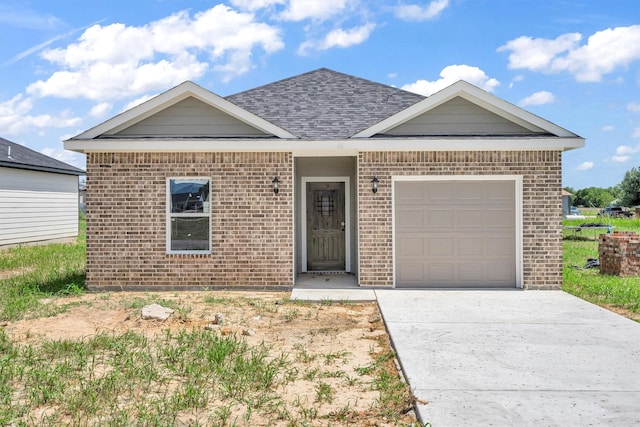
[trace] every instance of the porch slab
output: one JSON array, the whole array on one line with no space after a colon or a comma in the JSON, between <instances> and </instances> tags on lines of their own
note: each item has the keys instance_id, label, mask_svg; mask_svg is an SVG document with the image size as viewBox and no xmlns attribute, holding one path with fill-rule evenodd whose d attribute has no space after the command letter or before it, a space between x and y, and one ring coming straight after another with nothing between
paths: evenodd
<instances>
[{"instance_id":1,"label":"porch slab","mask_svg":"<svg viewBox=\"0 0 640 427\"><path fill-rule=\"evenodd\" d=\"M294 287L291 293L291 300L310 301L344 301L357 302L376 301L376 296L375 291L371 289L322 289L300 288Z\"/></svg>"}]
</instances>

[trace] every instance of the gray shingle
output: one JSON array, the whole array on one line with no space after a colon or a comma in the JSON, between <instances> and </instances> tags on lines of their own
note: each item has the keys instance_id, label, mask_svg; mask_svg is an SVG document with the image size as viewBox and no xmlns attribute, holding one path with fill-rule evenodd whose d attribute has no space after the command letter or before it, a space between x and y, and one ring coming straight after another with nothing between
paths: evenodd
<instances>
[{"instance_id":1,"label":"gray shingle","mask_svg":"<svg viewBox=\"0 0 640 427\"><path fill-rule=\"evenodd\" d=\"M84 175L85 171L55 159L0 137L0 167L9 167L22 169L35 170L72 175ZM9 154L9 147L10 149L10 157Z\"/></svg>"},{"instance_id":2,"label":"gray shingle","mask_svg":"<svg viewBox=\"0 0 640 427\"><path fill-rule=\"evenodd\" d=\"M304 139L346 139L375 124L424 99L423 96L327 69L323 68L242 92L226 97L227 100Z\"/></svg>"}]
</instances>

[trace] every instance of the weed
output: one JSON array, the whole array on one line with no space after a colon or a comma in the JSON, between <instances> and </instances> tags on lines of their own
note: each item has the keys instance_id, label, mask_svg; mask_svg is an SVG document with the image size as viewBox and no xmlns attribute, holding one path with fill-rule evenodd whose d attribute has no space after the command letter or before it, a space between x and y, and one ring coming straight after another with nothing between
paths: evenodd
<instances>
[{"instance_id":1,"label":"weed","mask_svg":"<svg viewBox=\"0 0 640 427\"><path fill-rule=\"evenodd\" d=\"M333 402L335 392L331 385L327 383L320 381L316 386L315 390L316 392L316 401L320 403L324 402L329 403Z\"/></svg>"},{"instance_id":2,"label":"weed","mask_svg":"<svg viewBox=\"0 0 640 427\"><path fill-rule=\"evenodd\" d=\"M300 313L298 309L296 308L294 309L290 309L284 316L284 320L287 322L291 322L297 318L298 318Z\"/></svg>"},{"instance_id":3,"label":"weed","mask_svg":"<svg viewBox=\"0 0 640 427\"><path fill-rule=\"evenodd\" d=\"M347 357L350 353L346 351L339 351L341 352L329 353L328 353L324 355L325 363L326 365L330 365L334 363L335 360L340 359L344 362L342 363L347 363Z\"/></svg>"},{"instance_id":4,"label":"weed","mask_svg":"<svg viewBox=\"0 0 640 427\"><path fill-rule=\"evenodd\" d=\"M312 362L318 358L318 354L312 354L308 353L303 344L297 344L295 346L294 344L294 349L298 352L295 358L303 363L308 363Z\"/></svg>"}]
</instances>

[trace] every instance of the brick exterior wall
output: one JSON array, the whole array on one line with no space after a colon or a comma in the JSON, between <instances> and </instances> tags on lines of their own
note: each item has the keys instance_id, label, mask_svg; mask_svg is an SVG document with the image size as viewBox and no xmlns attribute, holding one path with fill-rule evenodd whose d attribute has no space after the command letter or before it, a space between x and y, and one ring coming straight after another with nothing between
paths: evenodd
<instances>
[{"instance_id":1,"label":"brick exterior wall","mask_svg":"<svg viewBox=\"0 0 640 427\"><path fill-rule=\"evenodd\" d=\"M156 287L160 289L226 286L290 287L292 283L293 260L292 189L292 153L89 153L87 158L87 284L92 289L131 289ZM211 206L212 254L178 255L166 253L166 178L182 176L211 177ZM271 180L277 175L281 181L279 195L273 195Z\"/></svg>"},{"instance_id":2,"label":"brick exterior wall","mask_svg":"<svg viewBox=\"0 0 640 427\"><path fill-rule=\"evenodd\" d=\"M363 152L359 154L358 171L359 254L360 264L359 277L361 285L378 286L391 286L393 282L392 211L391 176L451 175L523 175L523 286L528 289L560 289L562 282L562 263L561 151L529 151L497 152L483 151L479 152ZM378 194L372 194L370 180L375 175L380 179Z\"/></svg>"},{"instance_id":3,"label":"brick exterior wall","mask_svg":"<svg viewBox=\"0 0 640 427\"><path fill-rule=\"evenodd\" d=\"M599 245L600 273L604 274L622 276L640 276L640 236L633 232L615 232L612 234L601 234L599 238Z\"/></svg>"}]
</instances>

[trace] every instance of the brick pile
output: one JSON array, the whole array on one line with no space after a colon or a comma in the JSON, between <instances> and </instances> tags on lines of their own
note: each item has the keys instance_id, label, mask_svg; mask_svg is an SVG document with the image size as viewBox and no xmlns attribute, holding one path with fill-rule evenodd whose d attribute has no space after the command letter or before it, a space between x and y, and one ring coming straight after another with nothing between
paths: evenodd
<instances>
[{"instance_id":1,"label":"brick pile","mask_svg":"<svg viewBox=\"0 0 640 427\"><path fill-rule=\"evenodd\" d=\"M640 237L637 233L631 232L615 232L611 234L602 234L599 239L600 274L604 274L621 276L635 276L640 275Z\"/></svg>"}]
</instances>

